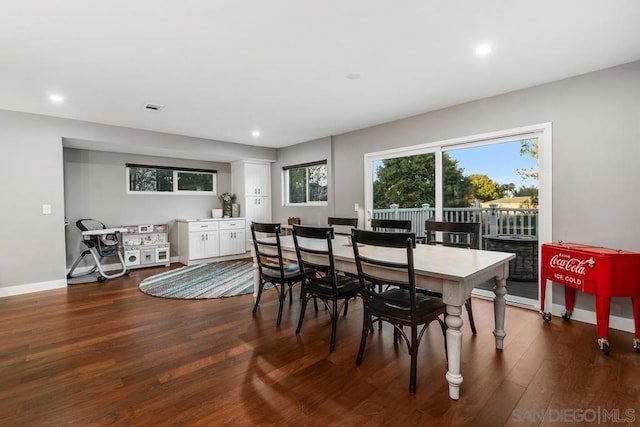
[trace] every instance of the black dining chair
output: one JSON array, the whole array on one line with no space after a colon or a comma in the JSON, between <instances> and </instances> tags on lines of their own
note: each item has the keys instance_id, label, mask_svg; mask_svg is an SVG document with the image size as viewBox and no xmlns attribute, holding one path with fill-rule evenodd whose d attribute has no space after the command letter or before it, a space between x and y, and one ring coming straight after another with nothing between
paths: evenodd
<instances>
[{"instance_id":1,"label":"black dining chair","mask_svg":"<svg viewBox=\"0 0 640 427\"><path fill-rule=\"evenodd\" d=\"M358 224L358 218L352 218L332 217L328 217L327 221L328 225L333 226L335 230L334 233L340 235L351 235L350 228L357 228ZM349 230L345 230L343 229L349 226Z\"/></svg>"},{"instance_id":2,"label":"black dining chair","mask_svg":"<svg viewBox=\"0 0 640 427\"><path fill-rule=\"evenodd\" d=\"M302 273L302 305L296 334L300 334L308 302L312 298L321 300L329 312L331 320L331 328L330 351L334 352L336 343L337 322L340 310L345 306L344 315L346 315L346 307L349 299L357 297L360 291L359 280L349 276L338 274L333 254L333 245L334 231L332 227L305 226L293 225L293 237L298 260ZM339 300L343 304L338 306Z\"/></svg>"},{"instance_id":3,"label":"black dining chair","mask_svg":"<svg viewBox=\"0 0 640 427\"><path fill-rule=\"evenodd\" d=\"M463 248L472 249L479 249L480 227L480 223L474 222L453 222L428 220L424 222L426 235L423 243L434 245L439 245ZM465 303L465 307L468 315L470 328L473 334L477 334L476 326L474 321L471 298L468 298ZM442 298L442 293L425 289L419 289L419 292ZM437 239L437 232L442 232L442 240Z\"/></svg>"},{"instance_id":4,"label":"black dining chair","mask_svg":"<svg viewBox=\"0 0 640 427\"><path fill-rule=\"evenodd\" d=\"M262 223L252 222L251 227L252 238L254 244L255 256L259 271L259 287L257 297L253 309L253 315L257 311L265 285L272 284L277 290L279 302L279 306L276 325L280 327L284 303L288 290L290 305L292 302L292 287L297 283L302 281L302 274L298 265L294 262L283 260L280 240L281 228L280 224L276 223Z\"/></svg>"},{"instance_id":5,"label":"black dining chair","mask_svg":"<svg viewBox=\"0 0 640 427\"><path fill-rule=\"evenodd\" d=\"M440 298L417 293L413 254L415 235L412 233L395 233L368 231L353 229L352 234L352 244L359 277L364 309L361 340L356 362L356 366L362 363L368 335L372 327L372 322L378 320L390 323L394 328L394 342L397 342L398 337L402 337L407 345L411 361L409 391L414 394L416 390L417 357L419 345L428 326L434 321L439 323L444 337L445 357L447 356L446 339L446 326L439 316L445 314L445 305ZM382 292L383 284L392 286ZM404 326L409 328L409 334L405 333ZM360 249L359 245L364 243L365 247Z\"/></svg>"},{"instance_id":6,"label":"black dining chair","mask_svg":"<svg viewBox=\"0 0 640 427\"><path fill-rule=\"evenodd\" d=\"M411 232L412 225L411 220L382 219L371 219L371 229L374 231L400 231Z\"/></svg>"}]
</instances>

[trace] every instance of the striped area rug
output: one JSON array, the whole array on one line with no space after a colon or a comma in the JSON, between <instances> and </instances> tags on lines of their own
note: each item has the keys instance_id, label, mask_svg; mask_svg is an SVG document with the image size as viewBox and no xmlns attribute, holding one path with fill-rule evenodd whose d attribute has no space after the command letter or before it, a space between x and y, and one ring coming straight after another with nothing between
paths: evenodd
<instances>
[{"instance_id":1,"label":"striped area rug","mask_svg":"<svg viewBox=\"0 0 640 427\"><path fill-rule=\"evenodd\" d=\"M139 289L149 295L167 298L188 299L206 299L227 297L251 293L254 289L253 278L253 263L248 261L234 260L184 267L148 277L140 283Z\"/></svg>"}]
</instances>

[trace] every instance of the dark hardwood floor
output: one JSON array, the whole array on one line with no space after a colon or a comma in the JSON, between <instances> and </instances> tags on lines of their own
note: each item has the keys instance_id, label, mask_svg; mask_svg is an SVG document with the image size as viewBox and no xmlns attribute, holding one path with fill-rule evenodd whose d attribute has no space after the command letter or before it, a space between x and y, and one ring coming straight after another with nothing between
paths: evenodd
<instances>
[{"instance_id":1,"label":"dark hardwood floor","mask_svg":"<svg viewBox=\"0 0 640 427\"><path fill-rule=\"evenodd\" d=\"M362 367L355 366L362 319L361 302L351 304L347 317L339 320L336 352L329 353L330 330L328 312L309 309L300 335L294 334L299 308L297 297L291 307L287 304L280 329L275 326L277 308L274 290L266 291L256 316L251 315L252 295L210 300L177 300L149 297L136 288L140 280L165 268L133 270L129 277L0 299L0 426L206 425L365 426L444 425L471 426L582 425L581 420L591 420L590 425L621 425L613 421L640 421L640 357L631 346L632 334L611 330L611 355L602 355L595 344L595 326L576 322L566 323L557 318L547 325L536 312L507 306L505 350L494 350L492 303L476 299L473 304L479 333L474 338L465 324L462 360L463 381L460 401L449 400L442 334L434 323L420 347L417 394L408 394L409 358L403 345L395 346L389 325L371 335Z\"/></svg>"}]
</instances>

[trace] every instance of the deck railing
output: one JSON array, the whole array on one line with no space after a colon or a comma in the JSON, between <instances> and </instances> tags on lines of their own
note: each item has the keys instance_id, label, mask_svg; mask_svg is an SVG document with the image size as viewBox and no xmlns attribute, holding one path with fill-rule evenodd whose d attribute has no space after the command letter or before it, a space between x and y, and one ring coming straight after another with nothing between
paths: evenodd
<instances>
[{"instance_id":1,"label":"deck railing","mask_svg":"<svg viewBox=\"0 0 640 427\"><path fill-rule=\"evenodd\" d=\"M453 222L479 222L481 226L481 234L507 234L529 236L537 236L538 224L538 208L500 208L492 204L489 208L474 207L470 208L443 208L443 220ZM435 208L425 203L421 208L401 208L397 205L393 205L388 209L373 209L373 218L412 220L412 230L418 236L425 236L424 224L427 219L435 218Z\"/></svg>"}]
</instances>

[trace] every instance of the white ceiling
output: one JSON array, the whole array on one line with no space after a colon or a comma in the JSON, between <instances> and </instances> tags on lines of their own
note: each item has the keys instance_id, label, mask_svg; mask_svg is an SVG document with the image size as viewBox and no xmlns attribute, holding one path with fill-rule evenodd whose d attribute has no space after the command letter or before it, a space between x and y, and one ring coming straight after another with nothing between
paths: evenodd
<instances>
[{"instance_id":1,"label":"white ceiling","mask_svg":"<svg viewBox=\"0 0 640 427\"><path fill-rule=\"evenodd\" d=\"M279 147L342 133L465 102L569 77L640 59L640 0L481 0L454 1L436 0L191 0L173 1L143 0L0 0L0 108L246 144ZM480 43L492 43L493 54L478 58L473 52ZM165 105L159 113L142 109L147 102ZM58 105L49 100L50 93L60 93L66 100ZM256 138L250 134L258 128L262 134ZM347 78L357 72L359 79Z\"/></svg>"}]
</instances>

